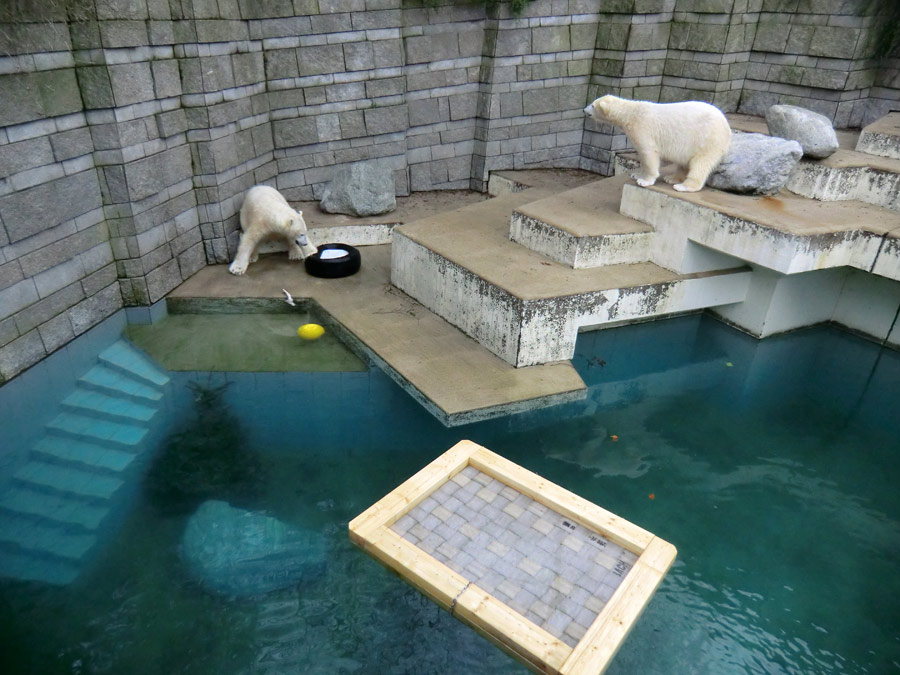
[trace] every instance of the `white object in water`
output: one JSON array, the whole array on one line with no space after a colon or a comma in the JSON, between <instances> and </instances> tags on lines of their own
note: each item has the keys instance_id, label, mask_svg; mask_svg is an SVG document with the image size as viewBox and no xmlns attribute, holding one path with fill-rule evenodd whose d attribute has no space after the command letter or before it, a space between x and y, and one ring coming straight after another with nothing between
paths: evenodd
<instances>
[{"instance_id":1,"label":"white object in water","mask_svg":"<svg viewBox=\"0 0 900 675\"><path fill-rule=\"evenodd\" d=\"M292 296L286 289L282 289L282 290L286 297L285 300L286 303L292 306L296 306L296 304Z\"/></svg>"},{"instance_id":2,"label":"white object in water","mask_svg":"<svg viewBox=\"0 0 900 675\"><path fill-rule=\"evenodd\" d=\"M348 251L340 249L326 249L321 252L320 257L321 260L331 260L340 258L345 257L349 255Z\"/></svg>"}]
</instances>

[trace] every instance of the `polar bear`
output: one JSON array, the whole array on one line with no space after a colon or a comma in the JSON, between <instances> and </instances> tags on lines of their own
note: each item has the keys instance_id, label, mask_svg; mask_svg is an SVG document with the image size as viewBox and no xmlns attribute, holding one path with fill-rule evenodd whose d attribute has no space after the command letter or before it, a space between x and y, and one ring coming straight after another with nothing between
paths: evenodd
<instances>
[{"instance_id":1,"label":"polar bear","mask_svg":"<svg viewBox=\"0 0 900 675\"><path fill-rule=\"evenodd\" d=\"M660 161L678 164L676 175L665 178L677 191L694 192L701 190L709 175L726 155L730 145L732 133L728 122L723 113L713 105L698 101L692 101L662 104L646 101L627 100L611 95L604 95L583 109L586 115L598 121L611 123L622 128L638 153L643 173L636 177L636 182L643 187L653 185L659 175Z\"/></svg>"},{"instance_id":2,"label":"polar bear","mask_svg":"<svg viewBox=\"0 0 900 675\"><path fill-rule=\"evenodd\" d=\"M240 213L240 221L242 233L238 249L234 259L228 269L232 274L241 275L245 273L250 263L257 260L256 248L261 241L271 238L280 237L287 239L289 244L289 260L300 260L316 253L318 248L309 242L307 235L307 227L302 215L302 211L295 211L275 188L263 185L258 185L251 188L245 196Z\"/></svg>"}]
</instances>

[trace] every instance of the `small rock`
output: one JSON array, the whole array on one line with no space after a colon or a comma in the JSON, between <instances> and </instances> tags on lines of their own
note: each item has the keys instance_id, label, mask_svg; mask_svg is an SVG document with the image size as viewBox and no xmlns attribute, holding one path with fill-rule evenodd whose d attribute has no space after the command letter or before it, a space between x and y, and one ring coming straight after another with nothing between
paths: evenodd
<instances>
[{"instance_id":1,"label":"small rock","mask_svg":"<svg viewBox=\"0 0 900 675\"><path fill-rule=\"evenodd\" d=\"M768 128L770 134L784 139L797 141L802 147L804 156L821 159L829 156L835 152L839 146L837 136L830 120L823 115L801 107L788 105L775 105L770 107L766 113L766 120Z\"/></svg>"},{"instance_id":2,"label":"small rock","mask_svg":"<svg viewBox=\"0 0 900 675\"><path fill-rule=\"evenodd\" d=\"M729 151L718 167L709 177L706 184L710 187L743 194L773 195L779 192L786 184L801 158L803 150L798 142L756 133L735 133Z\"/></svg>"},{"instance_id":3,"label":"small rock","mask_svg":"<svg viewBox=\"0 0 900 675\"><path fill-rule=\"evenodd\" d=\"M396 207L395 189L392 170L385 164L376 160L370 160L355 163L340 170L325 188L320 204L322 210L329 213L337 213L355 216L368 216L381 214L393 211Z\"/></svg>"},{"instance_id":4,"label":"small rock","mask_svg":"<svg viewBox=\"0 0 900 675\"><path fill-rule=\"evenodd\" d=\"M237 596L262 594L279 588L294 585L315 566L323 564L326 556L326 542L323 536L314 532L295 529L272 517L235 508L223 501L211 500L203 503L189 520L183 538L183 554L194 576L211 590Z\"/></svg>"}]
</instances>

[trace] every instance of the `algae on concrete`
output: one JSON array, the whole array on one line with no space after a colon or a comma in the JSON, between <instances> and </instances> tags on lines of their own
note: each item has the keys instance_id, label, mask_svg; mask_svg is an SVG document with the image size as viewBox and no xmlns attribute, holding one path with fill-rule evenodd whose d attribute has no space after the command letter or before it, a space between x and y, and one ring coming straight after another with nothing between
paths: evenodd
<instances>
[{"instance_id":1,"label":"algae on concrete","mask_svg":"<svg viewBox=\"0 0 900 675\"><path fill-rule=\"evenodd\" d=\"M288 314L171 314L155 324L127 326L128 337L168 370L177 371L272 372L341 372L366 370L366 365L329 331L317 340L305 340L298 337L297 330L302 324L316 321L305 313Z\"/></svg>"}]
</instances>

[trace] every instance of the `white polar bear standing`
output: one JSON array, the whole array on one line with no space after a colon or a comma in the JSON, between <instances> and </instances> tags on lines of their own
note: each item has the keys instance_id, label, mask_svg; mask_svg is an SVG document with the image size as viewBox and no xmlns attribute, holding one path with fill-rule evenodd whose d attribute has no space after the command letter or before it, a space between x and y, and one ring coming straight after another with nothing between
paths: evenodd
<instances>
[{"instance_id":1,"label":"white polar bear standing","mask_svg":"<svg viewBox=\"0 0 900 675\"><path fill-rule=\"evenodd\" d=\"M597 99L584 109L585 114L594 119L611 123L622 128L638 153L643 173L635 181L643 187L653 185L659 175L660 161L678 164L676 175L665 178L677 191L694 192L701 190L707 178L728 152L732 134L729 124L723 113L713 105L698 101L692 101L664 104L623 99L612 95L606 95Z\"/></svg>"},{"instance_id":2,"label":"white polar bear standing","mask_svg":"<svg viewBox=\"0 0 900 675\"><path fill-rule=\"evenodd\" d=\"M289 260L300 260L317 253L317 247L310 243L307 236L307 227L300 211L295 211L275 188L263 185L258 185L251 188L245 196L240 213L240 221L242 233L238 249L234 259L228 269L232 274L241 275L245 273L250 263L256 261L258 257L256 251L258 244L266 239L280 237L289 240Z\"/></svg>"}]
</instances>

